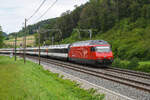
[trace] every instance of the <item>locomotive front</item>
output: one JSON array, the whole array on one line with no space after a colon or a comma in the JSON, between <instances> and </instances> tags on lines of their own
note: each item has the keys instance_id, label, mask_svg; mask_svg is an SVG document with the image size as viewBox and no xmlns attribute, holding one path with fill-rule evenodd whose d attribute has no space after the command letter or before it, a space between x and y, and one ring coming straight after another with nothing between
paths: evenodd
<instances>
[{"instance_id":1,"label":"locomotive front","mask_svg":"<svg viewBox=\"0 0 150 100\"><path fill-rule=\"evenodd\" d=\"M111 46L109 45L98 45L94 47L93 48L95 52L95 55L96 59L95 59L97 63L102 64L112 64L113 60L113 54L111 48Z\"/></svg>"},{"instance_id":2,"label":"locomotive front","mask_svg":"<svg viewBox=\"0 0 150 100\"><path fill-rule=\"evenodd\" d=\"M108 65L112 64L113 60L113 54L111 48L111 46L106 41L102 40L90 40L86 41L81 41L74 43L70 46L69 52L68 56L69 54L69 60L71 61L75 61L75 62L88 64L96 66L99 65L97 66L104 65Z\"/></svg>"}]
</instances>

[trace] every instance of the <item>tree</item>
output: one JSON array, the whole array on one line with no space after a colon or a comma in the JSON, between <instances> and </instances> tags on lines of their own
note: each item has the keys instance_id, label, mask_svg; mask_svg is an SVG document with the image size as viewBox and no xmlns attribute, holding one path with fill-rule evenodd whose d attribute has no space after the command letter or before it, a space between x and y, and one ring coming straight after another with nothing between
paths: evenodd
<instances>
[{"instance_id":1,"label":"tree","mask_svg":"<svg viewBox=\"0 0 150 100\"><path fill-rule=\"evenodd\" d=\"M3 34L1 26L0 27L0 48L4 47L3 46Z\"/></svg>"}]
</instances>

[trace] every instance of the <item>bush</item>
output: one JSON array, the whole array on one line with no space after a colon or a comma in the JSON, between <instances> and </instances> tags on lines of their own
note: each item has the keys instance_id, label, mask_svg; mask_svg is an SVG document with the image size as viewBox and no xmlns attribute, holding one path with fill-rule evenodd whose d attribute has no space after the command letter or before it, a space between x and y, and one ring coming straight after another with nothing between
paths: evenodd
<instances>
[{"instance_id":1,"label":"bush","mask_svg":"<svg viewBox=\"0 0 150 100\"><path fill-rule=\"evenodd\" d=\"M139 64L139 60L137 58L133 58L130 62L125 60L123 61L120 59L118 58L113 60L115 61L112 63L112 67L116 67L126 69L134 70L139 71L146 72L150 73L150 64Z\"/></svg>"},{"instance_id":2,"label":"bush","mask_svg":"<svg viewBox=\"0 0 150 100\"><path fill-rule=\"evenodd\" d=\"M133 58L130 62L126 61L122 61L121 59L117 58L117 60L116 58L112 64L113 67L123 68L128 69L137 69L138 65L139 67L139 62L137 58Z\"/></svg>"},{"instance_id":3,"label":"bush","mask_svg":"<svg viewBox=\"0 0 150 100\"><path fill-rule=\"evenodd\" d=\"M145 64L143 65L139 65L139 68L138 66L137 70L145 72L149 72L150 74L150 64Z\"/></svg>"},{"instance_id":4,"label":"bush","mask_svg":"<svg viewBox=\"0 0 150 100\"><path fill-rule=\"evenodd\" d=\"M112 64L112 67L125 68L129 67L128 66L128 64L127 64L122 61L120 61L122 60L118 58L114 60Z\"/></svg>"},{"instance_id":5,"label":"bush","mask_svg":"<svg viewBox=\"0 0 150 100\"><path fill-rule=\"evenodd\" d=\"M129 70L130 69L134 69L139 66L139 62L137 58L133 58L128 65Z\"/></svg>"},{"instance_id":6,"label":"bush","mask_svg":"<svg viewBox=\"0 0 150 100\"><path fill-rule=\"evenodd\" d=\"M119 58L118 58L114 59L114 60L112 64L113 67L120 67L121 61Z\"/></svg>"}]
</instances>

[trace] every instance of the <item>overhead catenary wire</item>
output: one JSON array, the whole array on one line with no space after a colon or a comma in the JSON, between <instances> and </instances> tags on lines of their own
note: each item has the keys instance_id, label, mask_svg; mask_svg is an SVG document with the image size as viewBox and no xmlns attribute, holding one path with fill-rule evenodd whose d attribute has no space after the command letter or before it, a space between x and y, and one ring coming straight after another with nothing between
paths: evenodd
<instances>
[{"instance_id":1,"label":"overhead catenary wire","mask_svg":"<svg viewBox=\"0 0 150 100\"><path fill-rule=\"evenodd\" d=\"M54 1L56 2L52 2L54 3L49 7L48 8L36 21L40 20L52 7L56 4L58 0Z\"/></svg>"},{"instance_id":2,"label":"overhead catenary wire","mask_svg":"<svg viewBox=\"0 0 150 100\"><path fill-rule=\"evenodd\" d=\"M27 19L29 21L40 9L46 1L47 0L43 0L43 1L33 14Z\"/></svg>"},{"instance_id":3,"label":"overhead catenary wire","mask_svg":"<svg viewBox=\"0 0 150 100\"><path fill-rule=\"evenodd\" d=\"M26 26L27 26L27 21L29 21L40 9L43 5L45 3L46 0L45 0L40 4L40 6L37 8L37 10L31 15L31 17L28 18L28 19L25 19L25 30L26 30ZM41 15L38 20L41 19L56 4L57 0ZM25 40L24 42L24 65L26 63L26 34L25 33L24 40ZM25 32L26 33L26 32ZM39 50L40 51L40 50ZM40 63L39 63L40 64Z\"/></svg>"}]
</instances>

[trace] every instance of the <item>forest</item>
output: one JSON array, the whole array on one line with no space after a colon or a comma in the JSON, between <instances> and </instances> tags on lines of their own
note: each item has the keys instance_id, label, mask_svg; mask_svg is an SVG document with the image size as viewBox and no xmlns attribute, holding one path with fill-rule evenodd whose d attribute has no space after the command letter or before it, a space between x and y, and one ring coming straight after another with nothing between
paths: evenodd
<instances>
[{"instance_id":1,"label":"forest","mask_svg":"<svg viewBox=\"0 0 150 100\"><path fill-rule=\"evenodd\" d=\"M27 34L30 35L34 34L37 40L38 38L38 34L34 31L40 28L41 29L46 31L46 30L51 29L60 29L62 33L62 35L60 35L60 33L56 31L51 32L47 31L47 32L42 32L40 36L41 40L41 45L48 45L52 44L51 42L51 38L54 37L55 44L64 43L71 43L77 41L85 40L89 40L89 33L87 32L81 32L81 38L79 38L78 33L75 29L91 29L93 34L92 35L92 39L102 39L107 41L112 45L112 49L114 53L115 57L117 57L121 59L125 59L129 60L135 58L141 60L149 60L150 58L150 44L149 46L150 40L150 0L90 0L90 1L83 5L79 6L75 6L75 9L72 11L67 11L61 14L61 16L56 18L45 20L37 23L33 25L29 25L27 28ZM18 36L23 36L25 31L24 29L23 29L18 32ZM35 43L38 44L38 42Z\"/></svg>"}]
</instances>

